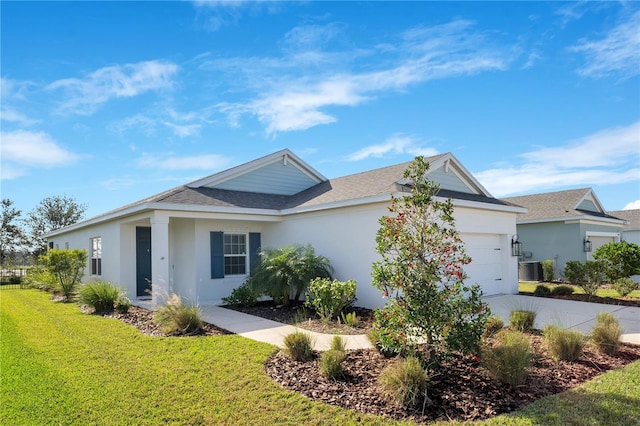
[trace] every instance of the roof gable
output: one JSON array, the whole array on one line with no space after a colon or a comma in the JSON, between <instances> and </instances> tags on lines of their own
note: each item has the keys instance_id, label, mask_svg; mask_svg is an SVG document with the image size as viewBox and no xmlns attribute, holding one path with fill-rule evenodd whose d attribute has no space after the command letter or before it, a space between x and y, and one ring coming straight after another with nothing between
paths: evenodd
<instances>
[{"instance_id":1,"label":"roof gable","mask_svg":"<svg viewBox=\"0 0 640 426\"><path fill-rule=\"evenodd\" d=\"M528 212L518 216L518 222L533 222L555 220L582 219L603 219L616 221L617 219L607 214L591 188L582 188L578 189L520 196L505 198L502 200L528 208Z\"/></svg>"},{"instance_id":2,"label":"roof gable","mask_svg":"<svg viewBox=\"0 0 640 426\"><path fill-rule=\"evenodd\" d=\"M311 167L290 151L286 149L196 181L186 185L190 188L203 188L249 192L263 194L290 195L298 193L327 180L324 176Z\"/></svg>"},{"instance_id":3,"label":"roof gable","mask_svg":"<svg viewBox=\"0 0 640 426\"><path fill-rule=\"evenodd\" d=\"M483 196L492 198L492 196L451 153L446 153L433 160L430 164L430 168L426 176L439 185L442 190L447 190Z\"/></svg>"}]
</instances>

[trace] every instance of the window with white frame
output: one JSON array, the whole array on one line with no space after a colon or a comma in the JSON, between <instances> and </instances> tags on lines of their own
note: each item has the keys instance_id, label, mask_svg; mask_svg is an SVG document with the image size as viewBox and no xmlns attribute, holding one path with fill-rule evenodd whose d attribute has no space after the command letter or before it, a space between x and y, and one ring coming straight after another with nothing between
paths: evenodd
<instances>
[{"instance_id":1,"label":"window with white frame","mask_svg":"<svg viewBox=\"0 0 640 426\"><path fill-rule=\"evenodd\" d=\"M225 233L223 246L224 248L224 275L241 275L246 274L247 262L247 249L246 234L229 234Z\"/></svg>"},{"instance_id":2,"label":"window with white frame","mask_svg":"<svg viewBox=\"0 0 640 426\"><path fill-rule=\"evenodd\" d=\"M102 244L101 237L91 238L91 275L98 275L98 276L102 275L101 272L102 248Z\"/></svg>"}]
</instances>

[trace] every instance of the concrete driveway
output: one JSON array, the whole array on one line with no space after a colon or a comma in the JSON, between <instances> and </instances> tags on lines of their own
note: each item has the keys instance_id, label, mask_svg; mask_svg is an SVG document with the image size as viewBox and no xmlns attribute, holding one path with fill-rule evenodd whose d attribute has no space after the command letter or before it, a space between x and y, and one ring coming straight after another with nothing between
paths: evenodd
<instances>
[{"instance_id":1,"label":"concrete driveway","mask_svg":"<svg viewBox=\"0 0 640 426\"><path fill-rule=\"evenodd\" d=\"M545 325L554 325L564 328L578 330L586 335L590 333L596 322L596 314L604 312L610 312L617 318L623 330L622 341L631 343L640 344L640 308L623 306L602 304L547 298L517 295L498 295L483 298L490 307L493 314L502 318L507 325L511 311L516 310L530 310L537 313L534 328L543 329Z\"/></svg>"}]
</instances>

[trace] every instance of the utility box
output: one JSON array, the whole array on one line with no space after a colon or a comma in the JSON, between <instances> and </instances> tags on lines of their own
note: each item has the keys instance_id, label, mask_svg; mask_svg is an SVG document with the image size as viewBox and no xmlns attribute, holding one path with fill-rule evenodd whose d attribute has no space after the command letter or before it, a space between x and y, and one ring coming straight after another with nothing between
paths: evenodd
<instances>
[{"instance_id":1,"label":"utility box","mask_svg":"<svg viewBox=\"0 0 640 426\"><path fill-rule=\"evenodd\" d=\"M544 278L542 265L540 261L528 261L524 262L519 262L519 268L518 275L520 281L532 281L541 282Z\"/></svg>"}]
</instances>

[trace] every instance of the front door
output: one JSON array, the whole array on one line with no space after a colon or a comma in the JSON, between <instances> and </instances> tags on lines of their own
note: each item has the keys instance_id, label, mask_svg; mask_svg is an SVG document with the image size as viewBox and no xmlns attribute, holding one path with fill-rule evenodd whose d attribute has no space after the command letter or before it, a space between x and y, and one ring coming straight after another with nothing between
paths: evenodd
<instances>
[{"instance_id":1,"label":"front door","mask_svg":"<svg viewBox=\"0 0 640 426\"><path fill-rule=\"evenodd\" d=\"M152 285L151 278L151 227L136 227L136 265L137 287L137 297L147 296L151 296Z\"/></svg>"}]
</instances>

